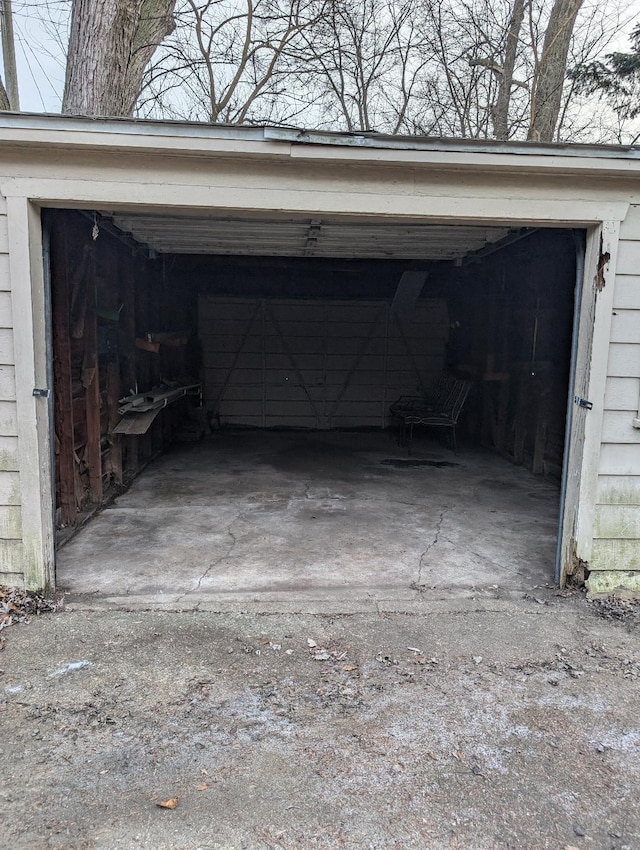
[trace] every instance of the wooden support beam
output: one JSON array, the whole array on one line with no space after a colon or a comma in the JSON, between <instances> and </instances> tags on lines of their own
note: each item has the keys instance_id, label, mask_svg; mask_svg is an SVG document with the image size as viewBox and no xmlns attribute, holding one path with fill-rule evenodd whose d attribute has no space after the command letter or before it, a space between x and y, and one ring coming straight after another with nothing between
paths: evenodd
<instances>
[{"instance_id":1,"label":"wooden support beam","mask_svg":"<svg viewBox=\"0 0 640 850\"><path fill-rule=\"evenodd\" d=\"M69 526L74 524L77 514L75 481L74 439L70 331L70 273L68 257L66 224L62 223L52 231L51 259L54 367L56 457L56 477L58 493L58 521L61 526Z\"/></svg>"},{"instance_id":2,"label":"wooden support beam","mask_svg":"<svg viewBox=\"0 0 640 850\"><path fill-rule=\"evenodd\" d=\"M527 388L523 385L522 380L518 389L518 395L517 408L515 416L514 430L515 430L514 438L513 461L517 464L522 464L524 461L526 434L526 398Z\"/></svg>"},{"instance_id":3,"label":"wooden support beam","mask_svg":"<svg viewBox=\"0 0 640 850\"><path fill-rule=\"evenodd\" d=\"M95 308L96 296L95 262L91 262L88 268L88 276L86 282L87 292L84 331L84 357L82 373L82 380L85 387L85 401L87 432L87 462L89 473L89 486L91 502L95 504L101 504L103 497L101 444L100 401L100 389L97 344L97 321Z\"/></svg>"},{"instance_id":4,"label":"wooden support beam","mask_svg":"<svg viewBox=\"0 0 640 850\"><path fill-rule=\"evenodd\" d=\"M112 434L112 431L121 419L118 409L118 402L121 394L119 361L115 360L108 364L106 377L107 385L107 405L109 436L110 443L109 466L114 482L118 485L123 484L122 447L122 437Z\"/></svg>"},{"instance_id":5,"label":"wooden support beam","mask_svg":"<svg viewBox=\"0 0 640 850\"><path fill-rule=\"evenodd\" d=\"M543 474L546 446L547 442L548 422L547 407L549 400L546 392L541 392L537 400L537 416L535 437L534 444L534 452L532 464L532 472L535 474Z\"/></svg>"},{"instance_id":6,"label":"wooden support beam","mask_svg":"<svg viewBox=\"0 0 640 850\"><path fill-rule=\"evenodd\" d=\"M136 327L134 257L130 256L123 260L120 265L121 292L123 307L121 314L121 331L119 339L119 348L122 361L122 374L124 383L122 395L126 395L137 392L138 387L137 364L138 353L135 347ZM124 472L130 475L134 475L138 469L139 455L138 448L140 439L136 436L123 437L126 451L126 459Z\"/></svg>"}]
</instances>

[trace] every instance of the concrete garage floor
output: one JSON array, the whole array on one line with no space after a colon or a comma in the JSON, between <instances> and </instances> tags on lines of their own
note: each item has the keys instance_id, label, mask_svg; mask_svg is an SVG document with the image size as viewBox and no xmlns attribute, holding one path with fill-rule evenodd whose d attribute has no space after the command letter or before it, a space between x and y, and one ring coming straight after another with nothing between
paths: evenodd
<instances>
[{"instance_id":1,"label":"concrete garage floor","mask_svg":"<svg viewBox=\"0 0 640 850\"><path fill-rule=\"evenodd\" d=\"M485 451L463 449L458 456L421 435L410 458L389 434L362 433L222 431L197 444L177 448L154 462L130 489L83 528L58 554L57 584L71 596L112 604L189 607L244 603L272 604L278 610L337 610L363 603L393 603L400 610L415 602L478 598L518 598L553 580L553 560L557 525L558 487Z\"/></svg>"}]
</instances>

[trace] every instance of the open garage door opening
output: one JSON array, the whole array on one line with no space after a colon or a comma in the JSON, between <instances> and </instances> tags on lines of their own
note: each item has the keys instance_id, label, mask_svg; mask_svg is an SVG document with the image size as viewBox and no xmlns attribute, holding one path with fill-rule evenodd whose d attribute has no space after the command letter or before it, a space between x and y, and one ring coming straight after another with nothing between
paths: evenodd
<instances>
[{"instance_id":1,"label":"open garage door opening","mask_svg":"<svg viewBox=\"0 0 640 850\"><path fill-rule=\"evenodd\" d=\"M536 585L553 582L572 347L578 234L571 230L440 224L372 219L221 216L205 218L132 212L47 211L52 304L56 470L57 584L65 590L109 597L144 596L185 605L202 598L280 600L302 595L318 600L448 598L455 594L501 596L531 592Z\"/></svg>"}]
</instances>

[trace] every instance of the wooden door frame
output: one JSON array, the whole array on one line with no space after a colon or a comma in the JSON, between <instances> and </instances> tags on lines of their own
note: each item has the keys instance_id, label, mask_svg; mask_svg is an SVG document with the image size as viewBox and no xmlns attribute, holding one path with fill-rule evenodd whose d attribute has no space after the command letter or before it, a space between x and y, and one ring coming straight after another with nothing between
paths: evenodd
<instances>
[{"instance_id":1,"label":"wooden door frame","mask_svg":"<svg viewBox=\"0 0 640 850\"><path fill-rule=\"evenodd\" d=\"M571 343L577 346L576 370L582 366L588 368L587 400L593 407L586 412L581 457L575 459L569 458L569 465L579 462L579 480L576 506L566 502L560 505L562 522L558 530L560 558L556 580L563 587L567 574L582 564L588 567L592 552L597 498L597 492L609 350L614 300L616 264L621 221L609 220L587 230L581 311L595 298L595 309L592 323L586 327L580 327L578 338ZM574 398L569 400L569 404L578 404Z\"/></svg>"},{"instance_id":2,"label":"wooden door frame","mask_svg":"<svg viewBox=\"0 0 640 850\"><path fill-rule=\"evenodd\" d=\"M51 354L46 347L49 336L46 284L43 271L40 207L25 195L7 193L7 208L9 243L9 264L13 310L17 390L16 395L19 438L18 444L25 583L32 589L53 588L55 583L55 561L51 448L51 399L32 395L34 388L53 390L48 385L48 371ZM585 264L583 298L589 298L597 276L601 275L592 332L591 345L580 345L583 356L590 356L589 397L593 407L586 419L582 455L580 459L580 479L574 526L575 556L588 564L592 548L598 471L613 299L615 265L621 218L601 222L588 230L588 243L592 246ZM560 531L564 551L570 551L566 522ZM599 269L600 257L608 252L609 260ZM585 227L584 223L568 221L565 226ZM512 225L527 224L522 219L514 217ZM618 204L621 214L629 204ZM602 236L602 251L592 250L599 245Z\"/></svg>"}]
</instances>

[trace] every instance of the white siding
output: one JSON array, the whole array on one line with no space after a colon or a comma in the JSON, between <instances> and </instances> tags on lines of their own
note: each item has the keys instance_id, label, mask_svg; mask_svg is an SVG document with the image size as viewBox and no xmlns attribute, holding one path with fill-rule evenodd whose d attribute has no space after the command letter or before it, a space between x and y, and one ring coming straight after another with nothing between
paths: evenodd
<instances>
[{"instance_id":1,"label":"white siding","mask_svg":"<svg viewBox=\"0 0 640 850\"><path fill-rule=\"evenodd\" d=\"M24 581L21 530L20 487L18 469L18 433L16 403L15 363L12 326L11 283L9 273L9 247L5 198L0 196L0 583L22 585Z\"/></svg>"},{"instance_id":2,"label":"white siding","mask_svg":"<svg viewBox=\"0 0 640 850\"><path fill-rule=\"evenodd\" d=\"M604 401L604 412L593 548L590 568L596 570L610 569L627 570L640 569L640 430L633 427L633 420L639 415L640 395L640 206L632 206L621 228L615 283L607 384Z\"/></svg>"}]
</instances>

